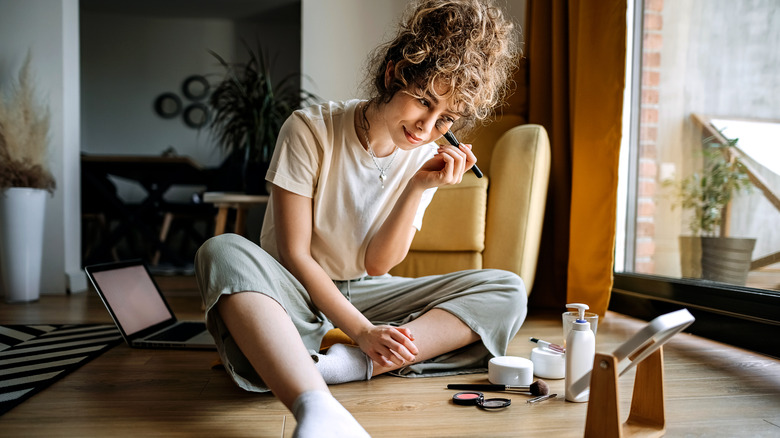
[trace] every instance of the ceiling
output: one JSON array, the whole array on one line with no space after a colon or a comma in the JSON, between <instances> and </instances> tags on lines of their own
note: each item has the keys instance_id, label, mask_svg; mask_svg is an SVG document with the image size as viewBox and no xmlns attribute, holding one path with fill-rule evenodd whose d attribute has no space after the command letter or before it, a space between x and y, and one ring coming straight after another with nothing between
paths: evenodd
<instances>
[{"instance_id":1,"label":"ceiling","mask_svg":"<svg viewBox=\"0 0 780 438\"><path fill-rule=\"evenodd\" d=\"M172 18L221 18L234 20L255 18L269 12L300 3L300 0L81 0L80 5L83 10L94 12Z\"/></svg>"}]
</instances>

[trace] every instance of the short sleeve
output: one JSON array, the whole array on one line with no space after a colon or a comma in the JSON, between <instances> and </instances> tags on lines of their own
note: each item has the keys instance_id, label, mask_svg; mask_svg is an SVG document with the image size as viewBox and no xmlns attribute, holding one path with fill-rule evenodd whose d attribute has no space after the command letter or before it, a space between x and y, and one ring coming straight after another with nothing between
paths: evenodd
<instances>
[{"instance_id":1,"label":"short sleeve","mask_svg":"<svg viewBox=\"0 0 780 438\"><path fill-rule=\"evenodd\" d=\"M307 120L300 111L296 111L286 120L281 129L266 177L267 181L289 191L309 198L313 197L322 160L322 148L321 137L314 124Z\"/></svg>"}]
</instances>

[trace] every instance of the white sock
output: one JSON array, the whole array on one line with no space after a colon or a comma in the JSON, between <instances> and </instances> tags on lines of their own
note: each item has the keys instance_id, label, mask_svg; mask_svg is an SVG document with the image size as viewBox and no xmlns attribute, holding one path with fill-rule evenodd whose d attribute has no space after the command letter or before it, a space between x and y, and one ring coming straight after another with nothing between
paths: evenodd
<instances>
[{"instance_id":1,"label":"white sock","mask_svg":"<svg viewBox=\"0 0 780 438\"><path fill-rule=\"evenodd\" d=\"M328 349L326 355L318 354L312 355L316 367L320 372L327 384L336 384L354 381L370 380L373 370L373 364L370 358L357 347L348 346L344 344L335 344Z\"/></svg>"},{"instance_id":2,"label":"white sock","mask_svg":"<svg viewBox=\"0 0 780 438\"><path fill-rule=\"evenodd\" d=\"M350 437L371 437L355 419L329 392L313 390L305 392L298 397L292 406L292 412L297 421L297 425L293 435L294 438L307 438L311 437L324 438L331 437L335 438Z\"/></svg>"}]
</instances>

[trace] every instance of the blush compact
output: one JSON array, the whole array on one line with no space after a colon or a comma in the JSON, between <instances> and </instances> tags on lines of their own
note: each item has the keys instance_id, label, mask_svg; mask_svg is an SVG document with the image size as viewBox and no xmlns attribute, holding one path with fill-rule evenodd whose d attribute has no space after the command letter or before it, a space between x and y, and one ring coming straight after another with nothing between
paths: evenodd
<instances>
[{"instance_id":1,"label":"blush compact","mask_svg":"<svg viewBox=\"0 0 780 438\"><path fill-rule=\"evenodd\" d=\"M483 409L499 409L507 407L511 405L511 399L505 398L497 398L485 399L483 394L481 392L471 391L467 391L463 392L460 392L453 395L452 399L455 404L462 405L475 405Z\"/></svg>"}]
</instances>

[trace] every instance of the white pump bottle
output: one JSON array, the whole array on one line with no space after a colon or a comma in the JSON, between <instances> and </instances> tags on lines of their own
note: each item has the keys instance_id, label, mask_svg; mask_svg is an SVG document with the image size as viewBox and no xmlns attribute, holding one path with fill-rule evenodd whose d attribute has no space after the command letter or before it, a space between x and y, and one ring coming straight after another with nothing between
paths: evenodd
<instances>
[{"instance_id":1,"label":"white pump bottle","mask_svg":"<svg viewBox=\"0 0 780 438\"><path fill-rule=\"evenodd\" d=\"M578 319L574 322L566 340L565 367L565 400L573 402L587 402L589 397L589 389L579 394L574 394L571 390L572 385L592 369L595 353L595 336L591 328L590 324L585 318L585 311L590 307L585 304L576 303L566 305L567 308L576 308L579 313Z\"/></svg>"}]
</instances>

